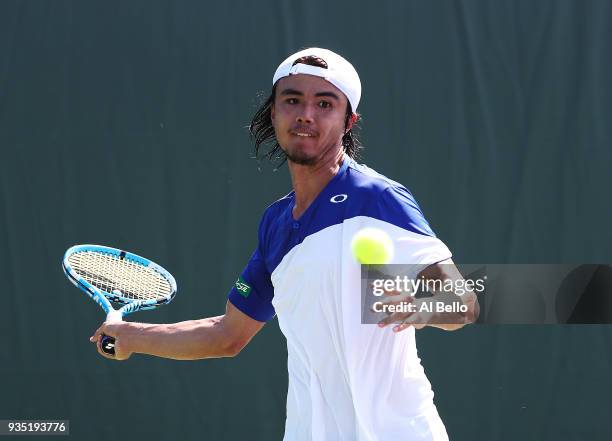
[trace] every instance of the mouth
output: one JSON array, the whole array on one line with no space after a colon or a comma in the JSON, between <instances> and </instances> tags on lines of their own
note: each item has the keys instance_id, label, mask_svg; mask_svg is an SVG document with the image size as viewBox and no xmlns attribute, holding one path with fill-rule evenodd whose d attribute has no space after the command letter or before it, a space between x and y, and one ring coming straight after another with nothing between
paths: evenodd
<instances>
[{"instance_id":1,"label":"mouth","mask_svg":"<svg viewBox=\"0 0 612 441\"><path fill-rule=\"evenodd\" d=\"M313 137L317 135L315 133L308 130L292 130L290 133L295 136L304 137L304 138L309 137Z\"/></svg>"}]
</instances>

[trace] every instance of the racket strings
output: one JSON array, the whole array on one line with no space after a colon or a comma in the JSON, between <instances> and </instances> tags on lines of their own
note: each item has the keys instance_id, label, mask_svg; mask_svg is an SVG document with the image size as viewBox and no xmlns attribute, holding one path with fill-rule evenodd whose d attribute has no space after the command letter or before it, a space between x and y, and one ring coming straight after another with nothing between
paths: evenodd
<instances>
[{"instance_id":1,"label":"racket strings","mask_svg":"<svg viewBox=\"0 0 612 441\"><path fill-rule=\"evenodd\" d=\"M154 269L132 261L127 258L121 259L117 256L112 254L90 251L84 251L71 255L68 260L73 269L90 284L107 293L132 300L160 300L165 299L172 293L173 289L169 281Z\"/></svg>"}]
</instances>

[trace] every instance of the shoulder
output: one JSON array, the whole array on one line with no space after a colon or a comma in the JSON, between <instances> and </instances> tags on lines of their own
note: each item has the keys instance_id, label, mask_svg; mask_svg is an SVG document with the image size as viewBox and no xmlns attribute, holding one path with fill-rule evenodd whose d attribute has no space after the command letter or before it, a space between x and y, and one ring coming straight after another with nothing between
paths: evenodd
<instances>
[{"instance_id":1,"label":"shoulder","mask_svg":"<svg viewBox=\"0 0 612 441\"><path fill-rule=\"evenodd\" d=\"M288 208L292 203L294 199L294 191L290 192L279 199L270 204L265 210L263 214L262 219L269 217L273 217L283 212L288 209Z\"/></svg>"},{"instance_id":2,"label":"shoulder","mask_svg":"<svg viewBox=\"0 0 612 441\"><path fill-rule=\"evenodd\" d=\"M351 159L347 172L347 184L354 188L358 195L365 198L392 198L398 195L403 195L410 199L414 199L411 193L404 185L393 180L371 168L364 164L360 164Z\"/></svg>"},{"instance_id":3,"label":"shoulder","mask_svg":"<svg viewBox=\"0 0 612 441\"><path fill-rule=\"evenodd\" d=\"M289 210L290 210L294 199L294 193L292 190L291 192L282 197L271 204L265 209L261 218L259 226L260 232L263 230L268 230L272 226Z\"/></svg>"},{"instance_id":4,"label":"shoulder","mask_svg":"<svg viewBox=\"0 0 612 441\"><path fill-rule=\"evenodd\" d=\"M422 211L410 190L403 185L383 175L363 164L359 164L352 160L347 171L347 185L352 187L354 193L361 202L360 207L364 215L374 217L423 235L435 236L424 216Z\"/></svg>"}]
</instances>

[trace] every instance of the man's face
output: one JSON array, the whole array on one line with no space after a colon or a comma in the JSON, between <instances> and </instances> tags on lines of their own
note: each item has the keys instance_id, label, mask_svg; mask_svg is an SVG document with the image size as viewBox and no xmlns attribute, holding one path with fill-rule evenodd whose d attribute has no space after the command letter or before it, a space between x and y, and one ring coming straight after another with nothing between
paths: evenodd
<instances>
[{"instance_id":1,"label":"man's face","mask_svg":"<svg viewBox=\"0 0 612 441\"><path fill-rule=\"evenodd\" d=\"M271 113L272 123L274 127L277 141L290 161L302 165L313 165L330 157L336 156L343 147L341 140L344 134L346 113L348 100L340 90L330 83L322 78L305 74L299 74L281 78L277 84L275 97Z\"/></svg>"}]
</instances>

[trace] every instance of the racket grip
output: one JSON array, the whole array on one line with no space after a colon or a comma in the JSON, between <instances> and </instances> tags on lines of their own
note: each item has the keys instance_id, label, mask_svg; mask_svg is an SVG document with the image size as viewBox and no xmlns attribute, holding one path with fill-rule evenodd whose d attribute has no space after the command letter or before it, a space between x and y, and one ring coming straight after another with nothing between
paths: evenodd
<instances>
[{"instance_id":1,"label":"racket grip","mask_svg":"<svg viewBox=\"0 0 612 441\"><path fill-rule=\"evenodd\" d=\"M102 351L107 354L113 356L115 355L115 338L104 334L102 334L100 344ZM119 311L111 310L107 315L106 322L122 322L122 315Z\"/></svg>"},{"instance_id":2,"label":"racket grip","mask_svg":"<svg viewBox=\"0 0 612 441\"><path fill-rule=\"evenodd\" d=\"M101 338L100 347L104 353L114 356L115 354L115 338L107 335L102 334Z\"/></svg>"}]
</instances>

